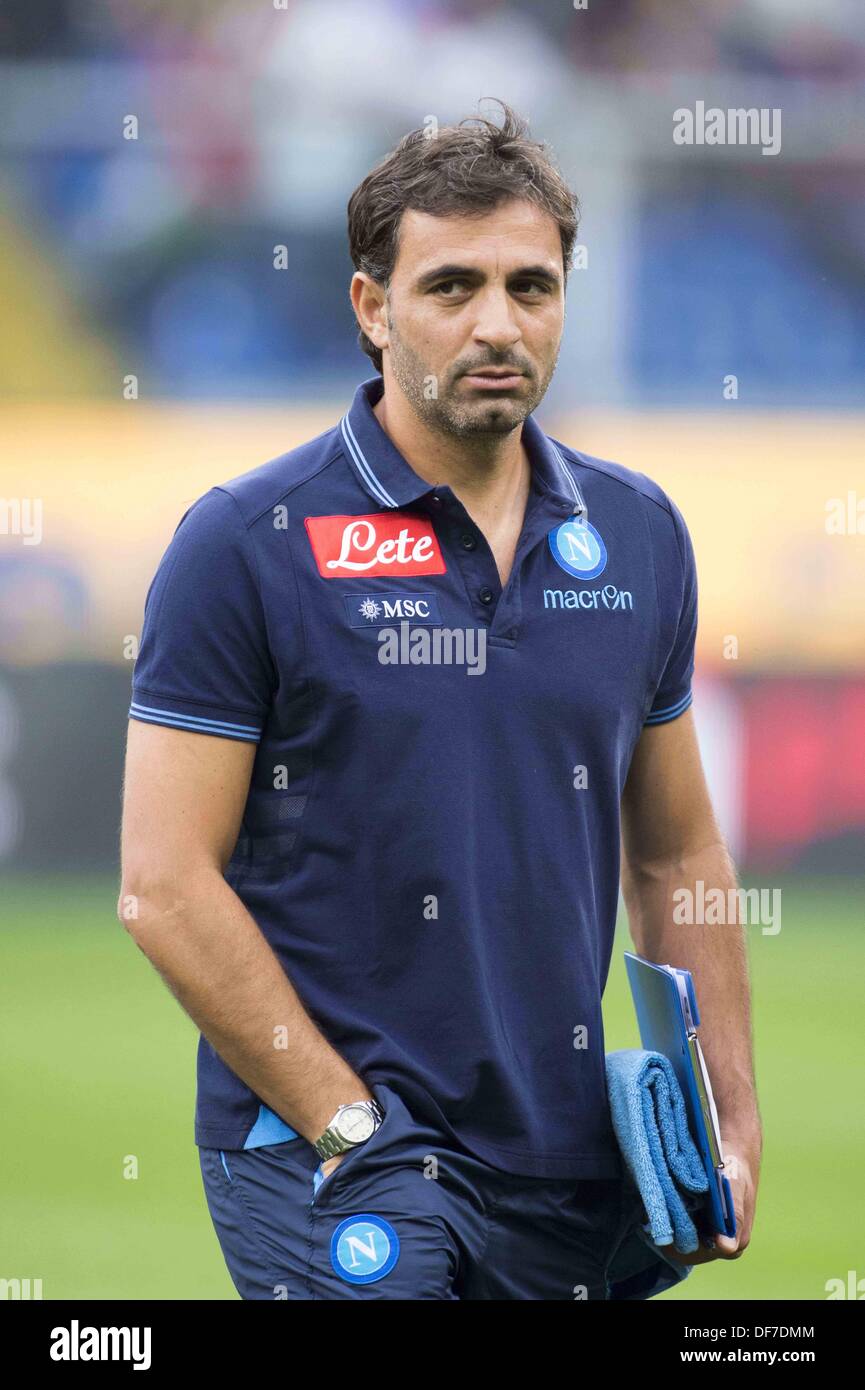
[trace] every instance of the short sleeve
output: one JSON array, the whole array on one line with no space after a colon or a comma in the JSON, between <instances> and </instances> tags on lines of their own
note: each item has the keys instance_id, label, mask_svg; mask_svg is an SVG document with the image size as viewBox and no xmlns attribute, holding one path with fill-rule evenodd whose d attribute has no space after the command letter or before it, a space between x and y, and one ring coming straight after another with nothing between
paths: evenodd
<instances>
[{"instance_id":1,"label":"short sleeve","mask_svg":"<svg viewBox=\"0 0 865 1390\"><path fill-rule=\"evenodd\" d=\"M147 591L142 637L134 672L130 718L195 732L258 743L270 704L274 680L252 541L234 498L216 487L186 511Z\"/></svg>"},{"instance_id":2,"label":"short sleeve","mask_svg":"<svg viewBox=\"0 0 865 1390\"><path fill-rule=\"evenodd\" d=\"M676 572L667 575L666 591L678 605L678 617L675 628L675 637L650 709L644 724L651 725L667 722L680 716L692 703L692 684L698 614L696 566L691 539L683 518L676 505L670 502L678 559Z\"/></svg>"}]
</instances>

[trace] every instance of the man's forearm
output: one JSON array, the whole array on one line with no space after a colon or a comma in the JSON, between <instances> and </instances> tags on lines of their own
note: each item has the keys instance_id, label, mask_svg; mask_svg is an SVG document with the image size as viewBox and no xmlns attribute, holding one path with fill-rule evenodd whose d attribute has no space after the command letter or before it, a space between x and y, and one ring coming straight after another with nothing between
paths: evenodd
<instances>
[{"instance_id":1,"label":"man's forearm","mask_svg":"<svg viewBox=\"0 0 865 1390\"><path fill-rule=\"evenodd\" d=\"M700 1038L721 1120L741 1129L752 1124L759 1129L754 1071L747 955L742 926L736 921L712 925L676 919L694 915L681 911L688 894L674 897L678 890L687 889L693 903L699 900L699 882L705 890L720 889L728 903L728 890L737 888L735 869L724 844L716 843L673 860L660 860L650 864L623 865L623 888L633 940L638 953L657 963L674 965L692 971L701 1013Z\"/></svg>"},{"instance_id":2,"label":"man's forearm","mask_svg":"<svg viewBox=\"0 0 865 1390\"><path fill-rule=\"evenodd\" d=\"M213 868L185 874L181 894L163 889L136 893L135 885L124 885L122 901L136 895L138 917L123 922L180 1003L228 1066L276 1113L310 1142L318 1138L340 1104L373 1097L371 1091L316 1028L259 928L231 888Z\"/></svg>"}]
</instances>

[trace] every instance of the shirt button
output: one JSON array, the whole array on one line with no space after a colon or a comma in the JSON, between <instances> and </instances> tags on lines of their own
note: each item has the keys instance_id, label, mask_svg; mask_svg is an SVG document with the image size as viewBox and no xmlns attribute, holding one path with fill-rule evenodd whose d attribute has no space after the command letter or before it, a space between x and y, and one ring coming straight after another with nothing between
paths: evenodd
<instances>
[{"instance_id":1,"label":"shirt button","mask_svg":"<svg viewBox=\"0 0 865 1390\"><path fill-rule=\"evenodd\" d=\"M485 586L479 592L478 597L483 604L489 604L493 598L493 590Z\"/></svg>"},{"instance_id":2,"label":"shirt button","mask_svg":"<svg viewBox=\"0 0 865 1390\"><path fill-rule=\"evenodd\" d=\"M461 536L461 546L467 551L473 551L477 545L477 541L475 537L469 533L467 533Z\"/></svg>"},{"instance_id":3,"label":"shirt button","mask_svg":"<svg viewBox=\"0 0 865 1390\"><path fill-rule=\"evenodd\" d=\"M442 503L442 498L437 494L433 494L430 499L432 504L439 507Z\"/></svg>"}]
</instances>

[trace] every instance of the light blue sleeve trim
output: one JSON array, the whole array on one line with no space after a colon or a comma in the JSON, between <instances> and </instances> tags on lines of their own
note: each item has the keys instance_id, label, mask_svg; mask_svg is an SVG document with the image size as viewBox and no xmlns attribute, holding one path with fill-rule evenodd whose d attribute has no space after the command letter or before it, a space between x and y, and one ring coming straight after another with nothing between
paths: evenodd
<instances>
[{"instance_id":1,"label":"light blue sleeve trim","mask_svg":"<svg viewBox=\"0 0 865 1390\"><path fill-rule=\"evenodd\" d=\"M672 706L651 712L644 722L644 726L671 721L685 711L692 704L693 694L690 690L678 703Z\"/></svg>"},{"instance_id":2,"label":"light blue sleeve trim","mask_svg":"<svg viewBox=\"0 0 865 1390\"><path fill-rule=\"evenodd\" d=\"M261 729L255 727L173 712L140 705L134 702L130 705L129 716L144 722L150 722L197 732L221 734L246 741L259 742L261 735Z\"/></svg>"}]
</instances>

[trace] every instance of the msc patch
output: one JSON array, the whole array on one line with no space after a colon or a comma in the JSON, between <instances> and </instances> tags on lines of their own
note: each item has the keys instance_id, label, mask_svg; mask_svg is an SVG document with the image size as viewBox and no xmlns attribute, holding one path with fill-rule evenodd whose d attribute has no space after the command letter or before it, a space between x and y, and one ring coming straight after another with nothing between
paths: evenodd
<instances>
[{"instance_id":1,"label":"msc patch","mask_svg":"<svg viewBox=\"0 0 865 1390\"><path fill-rule=\"evenodd\" d=\"M440 623L441 619L437 596L430 594L402 593L343 595L349 624L354 627L368 627L406 620L416 623Z\"/></svg>"},{"instance_id":2,"label":"msc patch","mask_svg":"<svg viewBox=\"0 0 865 1390\"><path fill-rule=\"evenodd\" d=\"M395 1266L399 1257L400 1245L396 1231L387 1221L375 1215L361 1214L342 1221L333 1233L330 1251L331 1264L336 1274L347 1282L355 1284L372 1283L386 1276Z\"/></svg>"}]
</instances>

